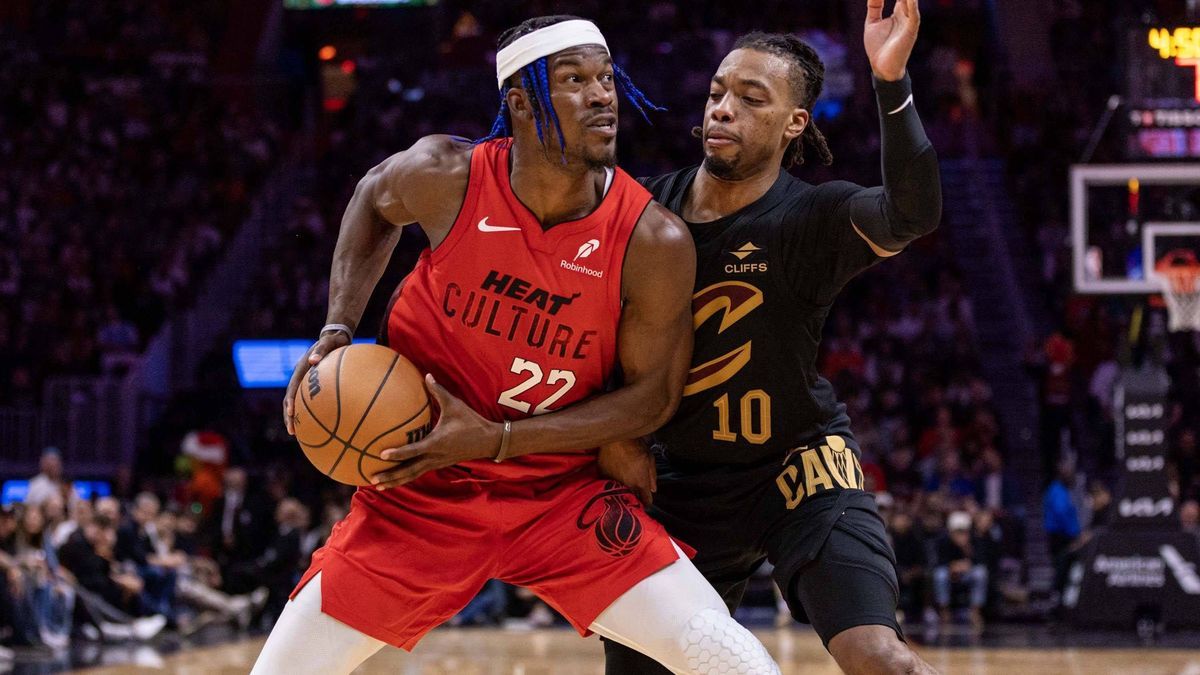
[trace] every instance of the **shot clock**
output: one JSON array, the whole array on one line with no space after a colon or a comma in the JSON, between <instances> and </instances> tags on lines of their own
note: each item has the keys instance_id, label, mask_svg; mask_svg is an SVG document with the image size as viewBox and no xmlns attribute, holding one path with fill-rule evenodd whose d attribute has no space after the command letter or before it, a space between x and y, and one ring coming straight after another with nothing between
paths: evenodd
<instances>
[{"instance_id":1,"label":"shot clock","mask_svg":"<svg viewBox=\"0 0 1200 675\"><path fill-rule=\"evenodd\" d=\"M1129 132L1127 149L1131 159L1175 158L1200 158L1200 26L1149 26L1129 29L1126 42L1126 112Z\"/></svg>"}]
</instances>

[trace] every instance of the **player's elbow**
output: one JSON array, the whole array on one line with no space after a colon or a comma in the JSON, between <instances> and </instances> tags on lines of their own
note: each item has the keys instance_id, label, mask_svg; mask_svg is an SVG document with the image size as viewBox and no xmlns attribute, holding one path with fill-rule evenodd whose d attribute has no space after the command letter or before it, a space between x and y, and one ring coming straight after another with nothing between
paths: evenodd
<instances>
[{"instance_id":1,"label":"player's elbow","mask_svg":"<svg viewBox=\"0 0 1200 675\"><path fill-rule=\"evenodd\" d=\"M660 408L654 420L654 429L651 431L656 431L670 421L674 416L679 407L681 396L677 394L668 398Z\"/></svg>"},{"instance_id":2,"label":"player's elbow","mask_svg":"<svg viewBox=\"0 0 1200 675\"><path fill-rule=\"evenodd\" d=\"M939 227L941 220L941 204L940 197L937 201L911 218L906 225L907 231L912 240L931 234Z\"/></svg>"},{"instance_id":3,"label":"player's elbow","mask_svg":"<svg viewBox=\"0 0 1200 675\"><path fill-rule=\"evenodd\" d=\"M918 199L889 205L888 214L888 240L886 248L901 249L916 239L929 235L939 227L942 215L942 203L940 189L928 190Z\"/></svg>"},{"instance_id":4,"label":"player's elbow","mask_svg":"<svg viewBox=\"0 0 1200 675\"><path fill-rule=\"evenodd\" d=\"M674 386L674 383L665 382L660 385L656 386L643 407L644 427L638 435L646 435L656 431L670 421L678 409L682 396L682 387Z\"/></svg>"}]
</instances>

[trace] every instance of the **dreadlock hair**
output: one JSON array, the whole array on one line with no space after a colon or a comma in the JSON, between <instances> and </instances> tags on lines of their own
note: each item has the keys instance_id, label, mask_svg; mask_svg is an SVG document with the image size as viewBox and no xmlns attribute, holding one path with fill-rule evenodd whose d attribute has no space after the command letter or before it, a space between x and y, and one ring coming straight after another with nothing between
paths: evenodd
<instances>
[{"instance_id":1,"label":"dreadlock hair","mask_svg":"<svg viewBox=\"0 0 1200 675\"><path fill-rule=\"evenodd\" d=\"M551 101L548 71L548 57L541 57L523 68L506 82L500 92L499 110L488 135L473 141L477 144L498 138L510 137L512 133L511 117L507 105L507 93L512 87L519 86L528 93L539 140L543 142L545 130L552 123L557 134L561 152L565 160L565 144L560 123ZM569 20L581 20L576 15L553 15L532 18L506 30L498 38L498 49L502 49L520 37L546 27ZM645 120L650 123L647 110L659 111L666 110L654 104L635 86L627 73L614 63L613 70L618 89L626 96Z\"/></svg>"},{"instance_id":2,"label":"dreadlock hair","mask_svg":"<svg viewBox=\"0 0 1200 675\"><path fill-rule=\"evenodd\" d=\"M816 51L809 45L794 35L781 33L767 33L755 31L743 36L735 42L733 49L751 49L779 56L790 63L789 81L794 99L799 106L811 111L823 88L824 65ZM804 162L806 156L813 152L822 165L832 164L833 156L824 137L811 117L803 132L789 143L782 160L783 168L791 168Z\"/></svg>"}]
</instances>

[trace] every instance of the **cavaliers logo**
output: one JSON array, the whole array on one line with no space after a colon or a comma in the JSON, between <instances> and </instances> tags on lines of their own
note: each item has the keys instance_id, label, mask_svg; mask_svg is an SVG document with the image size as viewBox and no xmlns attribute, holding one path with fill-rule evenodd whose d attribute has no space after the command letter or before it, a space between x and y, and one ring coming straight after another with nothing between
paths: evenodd
<instances>
[{"instance_id":1,"label":"cavaliers logo","mask_svg":"<svg viewBox=\"0 0 1200 675\"><path fill-rule=\"evenodd\" d=\"M719 315L720 321L717 332L722 333L757 308L763 303L763 292L758 288L742 281L726 281L711 285L697 292L693 297L694 328L697 329L713 316ZM692 395L714 387L729 380L749 362L751 355L751 341L747 342L723 355L691 368L683 394L685 396Z\"/></svg>"},{"instance_id":2,"label":"cavaliers logo","mask_svg":"<svg viewBox=\"0 0 1200 675\"><path fill-rule=\"evenodd\" d=\"M580 530L593 529L599 548L605 553L615 558L621 558L633 552L641 541L643 528L640 520L634 510L639 504L630 489L615 481L607 481L603 490L587 501L577 520L577 526Z\"/></svg>"}]
</instances>

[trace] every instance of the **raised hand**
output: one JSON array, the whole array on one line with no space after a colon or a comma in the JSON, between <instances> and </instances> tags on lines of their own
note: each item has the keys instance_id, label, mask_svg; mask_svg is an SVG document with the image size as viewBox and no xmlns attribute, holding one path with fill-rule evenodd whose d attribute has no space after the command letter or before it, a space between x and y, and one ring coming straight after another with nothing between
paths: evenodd
<instances>
[{"instance_id":1,"label":"raised hand","mask_svg":"<svg viewBox=\"0 0 1200 675\"><path fill-rule=\"evenodd\" d=\"M867 14L864 27L864 45L874 76L881 80L896 81L904 77L908 60L917 37L920 20L918 0L896 0L892 16L883 18L885 0L867 0Z\"/></svg>"}]
</instances>

